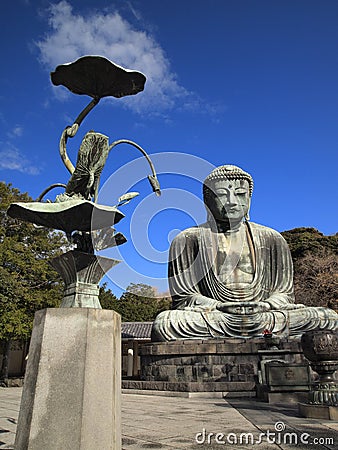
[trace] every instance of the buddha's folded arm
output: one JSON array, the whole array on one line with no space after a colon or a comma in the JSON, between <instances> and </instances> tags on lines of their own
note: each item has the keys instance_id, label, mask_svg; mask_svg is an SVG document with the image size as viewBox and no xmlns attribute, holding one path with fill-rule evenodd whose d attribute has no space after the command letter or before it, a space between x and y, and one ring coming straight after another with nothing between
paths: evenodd
<instances>
[{"instance_id":1,"label":"buddha's folded arm","mask_svg":"<svg viewBox=\"0 0 338 450\"><path fill-rule=\"evenodd\" d=\"M189 310L187 309L198 311L213 311L219 308L216 307L222 302L218 301L200 294L189 294L185 296L174 296L173 301L178 305L176 309L182 309Z\"/></svg>"},{"instance_id":2,"label":"buddha's folded arm","mask_svg":"<svg viewBox=\"0 0 338 450\"><path fill-rule=\"evenodd\" d=\"M280 293L275 293L265 300L265 302L269 304L271 310L280 310L284 309L290 310L303 308L306 307L302 304L298 304L291 302L290 303L290 299L289 295L287 295Z\"/></svg>"}]
</instances>

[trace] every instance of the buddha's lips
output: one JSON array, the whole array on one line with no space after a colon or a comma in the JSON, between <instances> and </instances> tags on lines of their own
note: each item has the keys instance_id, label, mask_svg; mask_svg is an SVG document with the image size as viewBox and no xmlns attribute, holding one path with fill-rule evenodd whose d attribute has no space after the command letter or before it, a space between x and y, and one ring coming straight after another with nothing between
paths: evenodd
<instances>
[{"instance_id":1,"label":"buddha's lips","mask_svg":"<svg viewBox=\"0 0 338 450\"><path fill-rule=\"evenodd\" d=\"M241 212L241 209L239 208L228 208L230 209L226 209L226 210L227 213L231 212L229 213L237 212Z\"/></svg>"}]
</instances>

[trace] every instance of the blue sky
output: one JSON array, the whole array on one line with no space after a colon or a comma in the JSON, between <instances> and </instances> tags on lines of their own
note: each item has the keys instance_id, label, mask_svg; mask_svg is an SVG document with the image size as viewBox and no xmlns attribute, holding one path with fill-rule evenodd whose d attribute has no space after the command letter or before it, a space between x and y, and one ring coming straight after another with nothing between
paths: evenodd
<instances>
[{"instance_id":1,"label":"blue sky","mask_svg":"<svg viewBox=\"0 0 338 450\"><path fill-rule=\"evenodd\" d=\"M148 77L144 92L132 97L102 100L84 121L77 135L69 144L69 155L74 162L83 135L91 129L108 135L111 141L122 138L134 140L153 157L163 191L162 197L157 198L152 194L145 178L150 173L145 161L133 147L118 146L110 156L102 176L100 201L114 205L118 196L129 190L139 191L141 195L123 209L126 217L116 228L126 234L129 241L114 252L106 251L101 254L125 260L109 272L108 283L118 295L131 281L156 285L160 291L166 291L166 262L169 243L178 231L204 221L205 214L201 197L201 182L214 166L230 163L238 165L252 174L255 184L250 219L281 231L304 226L315 227L325 234L337 233L336 195L338 126L338 2L334 0L165 0L127 1L82 0L78 1L12 0L1 5L0 21L2 68L0 75L0 178L36 198L45 187L54 182L68 182L68 174L58 154L58 143L62 130L73 121L90 98L68 93L65 88L51 86L49 74L58 65L88 54L102 55L127 68L141 71ZM49 195L52 200L58 192L54 191Z\"/></svg>"}]
</instances>

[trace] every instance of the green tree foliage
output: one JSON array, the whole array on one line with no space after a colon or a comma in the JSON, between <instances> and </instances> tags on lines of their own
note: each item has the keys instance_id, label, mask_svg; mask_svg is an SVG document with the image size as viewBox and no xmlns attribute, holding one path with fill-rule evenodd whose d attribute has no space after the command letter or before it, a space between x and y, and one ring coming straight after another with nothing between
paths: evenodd
<instances>
[{"instance_id":1,"label":"green tree foliage","mask_svg":"<svg viewBox=\"0 0 338 450\"><path fill-rule=\"evenodd\" d=\"M291 252L294 264L294 285L296 302L311 306L319 306L330 307L337 310L338 288L338 234L330 236L326 236L314 228L297 228L281 233L287 241Z\"/></svg>"},{"instance_id":2,"label":"green tree foliage","mask_svg":"<svg viewBox=\"0 0 338 450\"><path fill-rule=\"evenodd\" d=\"M153 321L157 315L162 311L170 308L171 300L167 297L159 296L155 288L148 285L131 283L118 301L112 292L104 285L100 290L100 294L99 298L103 308L116 310L120 314L123 322L146 321Z\"/></svg>"},{"instance_id":3,"label":"green tree foliage","mask_svg":"<svg viewBox=\"0 0 338 450\"><path fill-rule=\"evenodd\" d=\"M8 184L0 181L0 340L7 343L11 340L23 340L30 337L34 315L37 310L58 305L62 297L63 285L57 274L46 261L48 259L61 253L61 247L65 245L65 241L60 233L56 233L47 229L35 227L31 224L12 219L6 215L6 211L11 203L21 201L26 202L31 200L27 193L22 193Z\"/></svg>"},{"instance_id":4,"label":"green tree foliage","mask_svg":"<svg viewBox=\"0 0 338 450\"><path fill-rule=\"evenodd\" d=\"M102 307L104 309L114 310L118 312L119 306L119 301L118 299L108 287L107 289L107 283L105 283L100 287L99 296L99 300Z\"/></svg>"},{"instance_id":5,"label":"green tree foliage","mask_svg":"<svg viewBox=\"0 0 338 450\"><path fill-rule=\"evenodd\" d=\"M281 233L288 243L292 255L293 261L308 254L318 254L324 250L329 252L331 251L336 254L338 254L338 233L331 236L326 236L314 228L308 228L303 227L285 231Z\"/></svg>"}]
</instances>

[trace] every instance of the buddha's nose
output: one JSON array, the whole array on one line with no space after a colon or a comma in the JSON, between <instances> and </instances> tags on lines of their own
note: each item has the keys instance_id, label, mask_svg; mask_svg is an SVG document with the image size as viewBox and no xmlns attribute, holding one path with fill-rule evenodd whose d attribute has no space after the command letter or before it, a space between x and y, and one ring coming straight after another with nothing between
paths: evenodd
<instances>
[{"instance_id":1,"label":"buddha's nose","mask_svg":"<svg viewBox=\"0 0 338 450\"><path fill-rule=\"evenodd\" d=\"M236 193L234 193L230 191L228 197L228 204L231 206L235 206L237 203L237 198L235 194Z\"/></svg>"}]
</instances>

